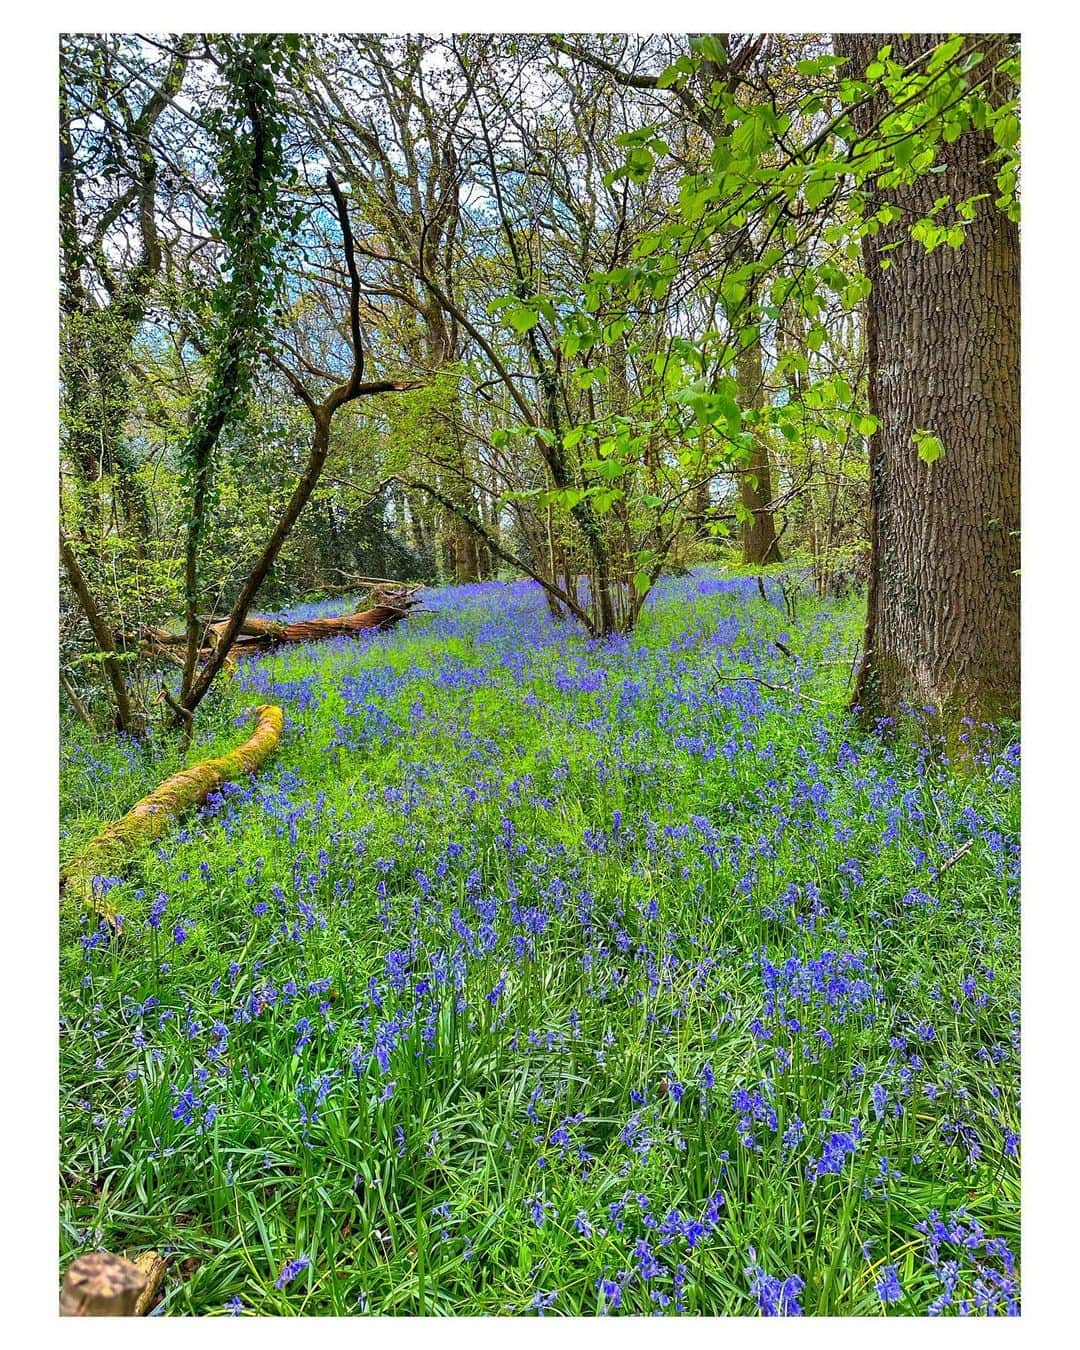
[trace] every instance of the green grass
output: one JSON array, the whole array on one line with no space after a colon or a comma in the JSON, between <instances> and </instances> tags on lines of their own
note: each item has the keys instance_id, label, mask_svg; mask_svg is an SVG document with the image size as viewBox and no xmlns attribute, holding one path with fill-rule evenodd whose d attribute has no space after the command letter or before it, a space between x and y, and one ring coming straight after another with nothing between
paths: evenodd
<instances>
[{"instance_id":1,"label":"green grass","mask_svg":"<svg viewBox=\"0 0 1080 1350\"><path fill-rule=\"evenodd\" d=\"M87 1249L169 1251L164 1311L221 1314L236 1295L250 1314L496 1314L625 1312L754 1313L749 1267L806 1282L798 1300L806 1314L924 1313L942 1293L941 1261L961 1261L947 1313L1010 1297L1019 1240L1017 782L1005 734L960 775L914 740L863 737L843 711L861 617L857 603L802 604L794 623L747 578L709 584L697 575L663 583L632 639L601 646L553 629L529 586L443 590L390 636L280 651L243 670L205 710L192 756L235 744L246 706L279 701L288 716L282 747L261 775L185 821L127 871L111 895L126 920L122 944L99 941L73 912L63 916L61 964L61 1264ZM64 856L178 766L175 745L92 744L68 726L61 769ZM916 1224L963 1209L982 1228L967 1249L931 1245ZM886 1306L874 1286L895 1265L904 1295ZM278 1290L281 1268L302 1253L311 1264ZM156 894L168 896L159 930L146 925ZM968 838L972 848L935 880Z\"/></svg>"}]
</instances>

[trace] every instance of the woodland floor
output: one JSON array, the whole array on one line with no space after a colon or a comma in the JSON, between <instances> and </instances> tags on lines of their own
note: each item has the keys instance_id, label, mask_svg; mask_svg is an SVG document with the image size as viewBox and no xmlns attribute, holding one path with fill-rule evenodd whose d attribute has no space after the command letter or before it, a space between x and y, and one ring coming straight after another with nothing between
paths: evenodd
<instances>
[{"instance_id":1,"label":"woodland floor","mask_svg":"<svg viewBox=\"0 0 1080 1350\"><path fill-rule=\"evenodd\" d=\"M273 701L287 714L282 745L255 780L230 786L130 867L110 895L125 920L121 945L66 909L61 928L61 1266L90 1249L167 1252L165 1314L791 1313L868 1315L1014 1311L1019 1301L1019 745L1003 732L970 772L957 773L913 739L865 737L844 712L863 605L802 599L793 622L772 581L764 603L753 580L700 572L661 583L633 637L597 644L553 625L532 583L438 589L394 632L286 649L246 662L207 704L190 758L225 750L244 736L243 709ZM63 729L61 825L63 857L179 766L175 743L103 744L74 724Z\"/></svg>"}]
</instances>

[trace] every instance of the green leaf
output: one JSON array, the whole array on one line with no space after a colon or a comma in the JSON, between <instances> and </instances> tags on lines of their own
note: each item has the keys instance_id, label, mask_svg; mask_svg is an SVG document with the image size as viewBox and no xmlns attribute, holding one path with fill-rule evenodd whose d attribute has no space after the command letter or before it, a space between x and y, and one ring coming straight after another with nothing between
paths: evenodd
<instances>
[{"instance_id":1,"label":"green leaf","mask_svg":"<svg viewBox=\"0 0 1080 1350\"><path fill-rule=\"evenodd\" d=\"M523 335L534 327L539 322L539 315L531 306L519 305L507 310L504 316L518 334Z\"/></svg>"},{"instance_id":2,"label":"green leaf","mask_svg":"<svg viewBox=\"0 0 1080 1350\"><path fill-rule=\"evenodd\" d=\"M933 463L944 455L945 449L940 439L928 431L916 429L913 435L919 457L927 464Z\"/></svg>"},{"instance_id":3,"label":"green leaf","mask_svg":"<svg viewBox=\"0 0 1080 1350\"><path fill-rule=\"evenodd\" d=\"M603 365L583 368L574 373L573 380L577 387L583 390L591 388L595 384L603 385L607 383L610 373L607 367Z\"/></svg>"},{"instance_id":4,"label":"green leaf","mask_svg":"<svg viewBox=\"0 0 1080 1350\"><path fill-rule=\"evenodd\" d=\"M993 129L993 136L996 144L1004 149L1009 149L1016 145L1020 137L1020 121L1014 114L1009 114L996 120Z\"/></svg>"},{"instance_id":5,"label":"green leaf","mask_svg":"<svg viewBox=\"0 0 1080 1350\"><path fill-rule=\"evenodd\" d=\"M617 318L605 327L603 331L603 341L607 344L611 344L618 340L631 326L630 320L626 318Z\"/></svg>"},{"instance_id":6,"label":"green leaf","mask_svg":"<svg viewBox=\"0 0 1080 1350\"><path fill-rule=\"evenodd\" d=\"M645 146L637 146L632 149L626 161L626 167L632 180L637 183L643 183L647 180L655 162L655 157L650 149Z\"/></svg>"},{"instance_id":7,"label":"green leaf","mask_svg":"<svg viewBox=\"0 0 1080 1350\"><path fill-rule=\"evenodd\" d=\"M817 177L809 180L805 185L804 194L807 205L812 209L819 205L828 198L834 188L835 180L830 177Z\"/></svg>"},{"instance_id":8,"label":"green leaf","mask_svg":"<svg viewBox=\"0 0 1080 1350\"><path fill-rule=\"evenodd\" d=\"M621 499L624 495L620 489L610 488L594 492L591 497L591 501L595 510L602 515L608 512L615 501Z\"/></svg>"},{"instance_id":9,"label":"green leaf","mask_svg":"<svg viewBox=\"0 0 1080 1350\"><path fill-rule=\"evenodd\" d=\"M707 33L695 39L693 43L694 49L710 60L721 66L726 66L728 59L728 53L716 35Z\"/></svg>"}]
</instances>

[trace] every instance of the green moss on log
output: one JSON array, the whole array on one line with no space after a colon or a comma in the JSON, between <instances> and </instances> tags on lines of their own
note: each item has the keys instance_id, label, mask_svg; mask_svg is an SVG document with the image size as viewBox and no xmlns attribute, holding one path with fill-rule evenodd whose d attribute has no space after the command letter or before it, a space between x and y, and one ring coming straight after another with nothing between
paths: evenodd
<instances>
[{"instance_id":1,"label":"green moss on log","mask_svg":"<svg viewBox=\"0 0 1080 1350\"><path fill-rule=\"evenodd\" d=\"M60 872L61 892L78 900L111 923L115 913L104 896L94 894L93 878L115 874L135 852L162 834L173 819L188 808L200 804L224 783L257 771L279 743L283 728L283 712L279 706L263 705L255 708L256 726L250 737L228 754L200 762L168 778L117 821L100 831Z\"/></svg>"}]
</instances>

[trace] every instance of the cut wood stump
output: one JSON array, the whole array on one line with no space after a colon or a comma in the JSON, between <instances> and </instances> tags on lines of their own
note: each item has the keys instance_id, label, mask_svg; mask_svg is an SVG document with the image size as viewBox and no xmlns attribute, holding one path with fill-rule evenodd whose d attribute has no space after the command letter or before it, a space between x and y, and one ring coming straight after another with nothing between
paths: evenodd
<instances>
[{"instance_id":1,"label":"cut wood stump","mask_svg":"<svg viewBox=\"0 0 1080 1350\"><path fill-rule=\"evenodd\" d=\"M104 895L95 894L94 878L115 873L136 849L162 834L171 821L184 810L201 803L224 783L255 772L279 743L283 728L283 709L272 704L255 707L256 726L250 737L227 755L204 760L168 778L122 817L102 830L60 871L60 891L73 896L112 925L116 914Z\"/></svg>"},{"instance_id":2,"label":"cut wood stump","mask_svg":"<svg viewBox=\"0 0 1080 1350\"><path fill-rule=\"evenodd\" d=\"M132 1316L137 1314L137 1307L148 1286L148 1276L137 1264L108 1252L98 1251L79 1256L67 1270L61 1290L59 1309L61 1316Z\"/></svg>"},{"instance_id":3,"label":"cut wood stump","mask_svg":"<svg viewBox=\"0 0 1080 1350\"><path fill-rule=\"evenodd\" d=\"M60 1316L143 1316L150 1312L166 1271L166 1261L155 1251L145 1252L130 1260L102 1250L78 1257L67 1270L60 1294Z\"/></svg>"}]
</instances>

